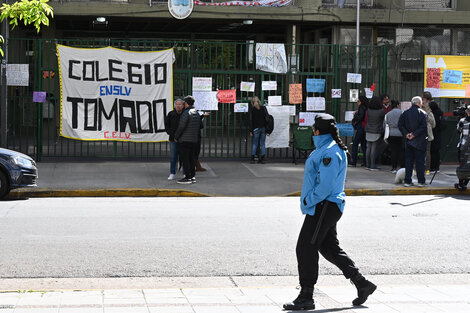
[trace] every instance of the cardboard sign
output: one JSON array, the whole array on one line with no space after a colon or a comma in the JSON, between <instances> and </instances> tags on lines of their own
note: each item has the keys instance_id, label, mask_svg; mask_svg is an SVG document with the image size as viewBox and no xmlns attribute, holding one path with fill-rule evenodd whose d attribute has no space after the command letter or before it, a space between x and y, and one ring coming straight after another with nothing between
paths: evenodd
<instances>
[{"instance_id":1,"label":"cardboard sign","mask_svg":"<svg viewBox=\"0 0 470 313\"><path fill-rule=\"evenodd\" d=\"M290 84L289 87L289 104L297 104L302 103L303 99L302 98L302 84Z\"/></svg>"},{"instance_id":2,"label":"cardboard sign","mask_svg":"<svg viewBox=\"0 0 470 313\"><path fill-rule=\"evenodd\" d=\"M218 102L223 103L236 103L236 90L234 89L230 89L232 90L218 90L217 94Z\"/></svg>"}]
</instances>

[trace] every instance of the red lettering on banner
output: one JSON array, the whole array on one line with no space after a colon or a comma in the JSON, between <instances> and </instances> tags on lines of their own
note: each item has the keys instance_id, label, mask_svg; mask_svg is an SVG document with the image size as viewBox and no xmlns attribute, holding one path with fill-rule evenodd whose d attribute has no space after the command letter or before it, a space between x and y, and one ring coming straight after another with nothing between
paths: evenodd
<instances>
[{"instance_id":1,"label":"red lettering on banner","mask_svg":"<svg viewBox=\"0 0 470 313\"><path fill-rule=\"evenodd\" d=\"M125 133L125 135L126 139L130 139L131 135L130 133Z\"/></svg>"},{"instance_id":2,"label":"red lettering on banner","mask_svg":"<svg viewBox=\"0 0 470 313\"><path fill-rule=\"evenodd\" d=\"M131 138L131 133L112 132L112 137L108 134L110 133L109 131L105 131L103 137L106 139L123 139L130 140Z\"/></svg>"},{"instance_id":3,"label":"red lettering on banner","mask_svg":"<svg viewBox=\"0 0 470 313\"><path fill-rule=\"evenodd\" d=\"M104 133L104 138L106 138L106 139L110 137L107 137L107 134L110 132L106 131Z\"/></svg>"},{"instance_id":4,"label":"red lettering on banner","mask_svg":"<svg viewBox=\"0 0 470 313\"><path fill-rule=\"evenodd\" d=\"M112 138L119 138L117 136L117 132L113 132L112 134Z\"/></svg>"}]
</instances>

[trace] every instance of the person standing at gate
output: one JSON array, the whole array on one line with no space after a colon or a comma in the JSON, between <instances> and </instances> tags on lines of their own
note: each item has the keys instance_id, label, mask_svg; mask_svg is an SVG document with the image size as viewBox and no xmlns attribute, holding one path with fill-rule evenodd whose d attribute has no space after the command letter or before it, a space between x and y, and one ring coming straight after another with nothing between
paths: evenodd
<instances>
[{"instance_id":1,"label":"person standing at gate","mask_svg":"<svg viewBox=\"0 0 470 313\"><path fill-rule=\"evenodd\" d=\"M422 94L423 104L422 109L426 112L428 119L427 129L428 135L428 141L426 153L425 170L425 174L428 175L430 174L431 156L431 149L432 141L434 141L433 129L436 127L436 122L433 114L431 109L429 105L430 103L433 99L431 93L426 91Z\"/></svg>"},{"instance_id":2,"label":"person standing at gate","mask_svg":"<svg viewBox=\"0 0 470 313\"><path fill-rule=\"evenodd\" d=\"M184 102L181 98L174 101L174 110L170 111L164 120L165 128L166 133L169 135L170 151L170 174L167 180L171 180L175 179L176 170L177 166L179 153L178 150L179 143L175 141L175 133L179 125L180 118L184 108Z\"/></svg>"},{"instance_id":3,"label":"person standing at gate","mask_svg":"<svg viewBox=\"0 0 470 313\"><path fill-rule=\"evenodd\" d=\"M391 166L392 164L391 172L396 173L399 165L400 169L404 164L403 159L404 154L403 145L403 136L400 131L398 127L398 122L402 112L399 102L392 100L391 102L392 110L385 115L384 122L384 129L388 128L389 130L388 138L386 138L391 151Z\"/></svg>"},{"instance_id":4,"label":"person standing at gate","mask_svg":"<svg viewBox=\"0 0 470 313\"><path fill-rule=\"evenodd\" d=\"M366 138L367 142L366 159L366 169L373 171L378 171L379 169L376 164L379 149L379 145L382 140L382 135L384 131L383 122L385 114L385 110L382 109L382 104L377 96L373 96L369 102L369 106L367 112L367 122L365 126Z\"/></svg>"},{"instance_id":5,"label":"person standing at gate","mask_svg":"<svg viewBox=\"0 0 470 313\"><path fill-rule=\"evenodd\" d=\"M255 157L259 146L260 154L259 158L258 163L264 164L266 151L265 145L266 135L266 116L268 113L266 107L260 105L260 99L255 95L252 99L252 106L250 106L248 114L249 116L249 124L250 136L252 137L252 141L251 164L255 164Z\"/></svg>"},{"instance_id":6,"label":"person standing at gate","mask_svg":"<svg viewBox=\"0 0 470 313\"><path fill-rule=\"evenodd\" d=\"M196 182L195 175L195 158L201 124L201 119L197 110L193 107L195 100L192 96L186 96L184 99L184 104L185 108L180 118L179 124L175 134L175 141L179 143L180 153L183 163L185 177L177 181L180 184L190 184Z\"/></svg>"},{"instance_id":7,"label":"person standing at gate","mask_svg":"<svg viewBox=\"0 0 470 313\"><path fill-rule=\"evenodd\" d=\"M347 148L338 136L338 131L334 117L324 113L318 113L315 118L315 122L313 126L314 134L313 138L316 149L310 154L305 164L304 177L300 200L301 213L305 215L304 222L299 235L296 248L300 286L301 288L299 296L291 302L283 305L284 310L311 310L315 308L313 297L314 286L317 282L319 266L319 253L341 270L346 278L351 280L357 289L358 297L352 301L353 305L362 305L372 293L376 290L377 286L366 279L346 253L341 249L337 236L337 223L341 217L345 206L345 196L344 187L347 169Z\"/></svg>"},{"instance_id":8,"label":"person standing at gate","mask_svg":"<svg viewBox=\"0 0 470 313\"><path fill-rule=\"evenodd\" d=\"M430 172L439 172L440 168L440 160L441 138L441 134L445 127L446 126L442 111L438 105L435 101L431 101L429 104L437 126L433 129L433 133L434 139L431 143L431 155Z\"/></svg>"},{"instance_id":9,"label":"person standing at gate","mask_svg":"<svg viewBox=\"0 0 470 313\"><path fill-rule=\"evenodd\" d=\"M358 147L360 143L363 154L363 166L367 166L366 163L366 157L367 143L365 135L365 129L364 131L366 113L369 100L366 96L360 95L357 103L359 108L355 112L353 117L352 124L355 130L355 134L353 140L351 162L349 166L356 167L358 152Z\"/></svg>"}]
</instances>

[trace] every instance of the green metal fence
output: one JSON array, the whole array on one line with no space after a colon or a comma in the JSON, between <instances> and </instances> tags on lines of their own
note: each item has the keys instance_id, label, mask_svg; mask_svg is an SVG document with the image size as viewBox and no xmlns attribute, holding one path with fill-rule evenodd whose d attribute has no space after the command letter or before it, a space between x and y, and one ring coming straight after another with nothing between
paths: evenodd
<instances>
[{"instance_id":1,"label":"green metal fence","mask_svg":"<svg viewBox=\"0 0 470 313\"><path fill-rule=\"evenodd\" d=\"M291 123L298 123L298 112L306 111L305 96L322 96L326 98L326 111L335 115L340 122L344 120L344 111L355 109L356 104L349 102L349 89L362 89L376 83L376 94L387 91L387 46L361 46L359 52L359 70L355 70L356 54L356 46L299 44L295 45L285 44L288 60L296 59L286 74L274 74L256 70L255 42L192 41L104 40L28 39L10 38L8 44L10 64L25 63L30 65L30 82L28 87L10 86L8 90L8 147L33 156L39 160L50 157L71 157L150 158L167 157L169 153L169 143L138 143L99 141L93 142L68 139L59 136L60 114L60 93L56 49L56 44L78 47L96 48L108 46L135 51L152 51L174 48L176 59L174 66L174 98L191 94L192 77L212 77L214 89L237 89L237 102L248 102L253 95L258 95L263 102L267 102L267 97L271 95L281 95L283 105L287 105L289 97L288 92L290 83L303 83L303 103L296 105L297 117L291 117ZM251 150L251 144L246 113L234 113L233 104L219 104L219 111L213 111L206 119L203 131L201 157L241 158L249 157ZM326 88L323 94L306 93L306 78L322 78L326 80ZM291 158L291 147L281 149L267 149L268 158ZM32 103L32 91L47 91L47 103ZM346 84L346 75L351 72L362 73L362 84ZM278 91L261 91L261 81L274 80L278 83ZM240 92L240 81L256 82L255 93ZM331 88L342 89L343 95L341 99L331 99Z\"/></svg>"}]
</instances>

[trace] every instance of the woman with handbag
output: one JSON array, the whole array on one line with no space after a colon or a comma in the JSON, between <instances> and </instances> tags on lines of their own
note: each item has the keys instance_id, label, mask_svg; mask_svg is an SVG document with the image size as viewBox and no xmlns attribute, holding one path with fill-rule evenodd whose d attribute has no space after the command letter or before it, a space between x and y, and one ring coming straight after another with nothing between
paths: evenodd
<instances>
[{"instance_id":1,"label":"woman with handbag","mask_svg":"<svg viewBox=\"0 0 470 313\"><path fill-rule=\"evenodd\" d=\"M249 109L249 125L250 135L252 138L252 143L251 164L255 164L255 156L259 147L260 151L260 155L258 161L261 164L265 164L265 158L266 150L265 146L266 134L266 116L268 113L266 107L260 105L260 101L258 97L254 96L251 101L252 105Z\"/></svg>"},{"instance_id":2,"label":"woman with handbag","mask_svg":"<svg viewBox=\"0 0 470 313\"><path fill-rule=\"evenodd\" d=\"M348 166L356 167L358 152L358 147L360 143L361 148L364 157L363 162L363 166L366 166L366 156L367 142L365 136L364 123L366 115L368 103L368 99L364 95L360 95L357 103L359 108L355 112L353 117L352 124L355 130L356 130L353 141L352 148L351 162Z\"/></svg>"},{"instance_id":3,"label":"woman with handbag","mask_svg":"<svg viewBox=\"0 0 470 313\"><path fill-rule=\"evenodd\" d=\"M392 167L391 172L396 174L398 166L404 167L404 155L403 136L398 128L398 122L402 112L398 101L393 100L391 101L392 109L390 112L385 115L384 122L384 126L385 132L384 139L389 145L391 152L391 159Z\"/></svg>"}]
</instances>

